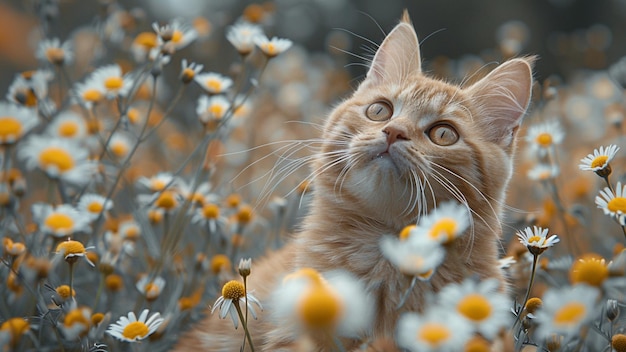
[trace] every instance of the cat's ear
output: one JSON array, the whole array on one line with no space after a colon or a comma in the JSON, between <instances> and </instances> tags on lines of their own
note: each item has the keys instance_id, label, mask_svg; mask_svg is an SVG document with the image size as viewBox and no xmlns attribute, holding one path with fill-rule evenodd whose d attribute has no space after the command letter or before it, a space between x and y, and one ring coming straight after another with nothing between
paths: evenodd
<instances>
[{"instance_id":1,"label":"cat's ear","mask_svg":"<svg viewBox=\"0 0 626 352\"><path fill-rule=\"evenodd\" d=\"M522 119L530 102L532 86L532 66L537 57L528 57L509 60L495 69L479 81L467 88L470 95L477 104L479 116L477 120L486 133L487 138L506 149L511 146Z\"/></svg>"},{"instance_id":2,"label":"cat's ear","mask_svg":"<svg viewBox=\"0 0 626 352\"><path fill-rule=\"evenodd\" d=\"M421 72L421 64L418 39L406 9L400 22L386 37L377 50L366 77L367 80L371 80L377 83L400 81L410 73Z\"/></svg>"}]
</instances>

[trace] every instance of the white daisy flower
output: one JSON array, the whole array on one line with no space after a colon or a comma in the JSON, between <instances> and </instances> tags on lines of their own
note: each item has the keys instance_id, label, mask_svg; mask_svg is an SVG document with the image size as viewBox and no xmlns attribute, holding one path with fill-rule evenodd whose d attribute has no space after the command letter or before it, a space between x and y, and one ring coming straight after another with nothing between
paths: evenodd
<instances>
[{"instance_id":1,"label":"white daisy flower","mask_svg":"<svg viewBox=\"0 0 626 352\"><path fill-rule=\"evenodd\" d=\"M91 309L87 307L79 307L70 310L66 313L63 322L58 322L57 325L67 340L77 340L88 333L91 323Z\"/></svg>"},{"instance_id":2,"label":"white daisy flower","mask_svg":"<svg viewBox=\"0 0 626 352\"><path fill-rule=\"evenodd\" d=\"M217 73L209 72L205 73L197 74L194 79L197 84L210 94L220 94L224 93L231 87L233 83L232 79Z\"/></svg>"},{"instance_id":3,"label":"white daisy flower","mask_svg":"<svg viewBox=\"0 0 626 352\"><path fill-rule=\"evenodd\" d=\"M178 182L178 178L174 176L168 172L161 172L156 175L149 178L145 177L141 177L137 180L137 184L138 188L152 192L156 192L164 190L166 186L169 188L175 187Z\"/></svg>"},{"instance_id":4,"label":"white daisy flower","mask_svg":"<svg viewBox=\"0 0 626 352\"><path fill-rule=\"evenodd\" d=\"M555 178L559 175L560 171L558 165L552 164L538 163L530 170L529 170L527 174L528 178L534 181L545 181L550 180Z\"/></svg>"},{"instance_id":5,"label":"white daisy flower","mask_svg":"<svg viewBox=\"0 0 626 352\"><path fill-rule=\"evenodd\" d=\"M411 312L403 314L398 321L397 327L396 340L399 346L413 352L431 352L460 351L464 350L465 344L472 335L472 331L471 327L466 320L457 315L447 308L435 307L428 310L426 313L421 315Z\"/></svg>"},{"instance_id":6,"label":"white daisy flower","mask_svg":"<svg viewBox=\"0 0 626 352\"><path fill-rule=\"evenodd\" d=\"M164 26L159 26L156 22L151 25L158 37L158 41L159 45L164 45L170 43L173 45L174 49L179 50L190 44L194 40L199 36L195 29L190 26L184 24L175 18L171 23Z\"/></svg>"},{"instance_id":7,"label":"white daisy flower","mask_svg":"<svg viewBox=\"0 0 626 352\"><path fill-rule=\"evenodd\" d=\"M165 279L159 276L155 277L151 279L150 275L145 275L136 283L136 287L141 294L145 296L146 300L152 301L158 298L163 290L166 284Z\"/></svg>"},{"instance_id":8,"label":"white daisy flower","mask_svg":"<svg viewBox=\"0 0 626 352\"><path fill-rule=\"evenodd\" d=\"M36 53L36 57L41 61L50 63L54 65L67 65L72 63L73 59L72 45L70 41L65 41L62 45L58 38L54 38L50 39L44 39L39 44Z\"/></svg>"},{"instance_id":9,"label":"white daisy flower","mask_svg":"<svg viewBox=\"0 0 626 352\"><path fill-rule=\"evenodd\" d=\"M226 228L227 223L227 219L221 215L220 209L218 205L214 203L206 203L200 207L195 209L191 218L191 222L199 225L209 230L209 234L213 234L217 233L217 230Z\"/></svg>"},{"instance_id":10,"label":"white daisy flower","mask_svg":"<svg viewBox=\"0 0 626 352\"><path fill-rule=\"evenodd\" d=\"M227 28L226 36L227 40L236 48L240 55L245 56L249 54L253 50L255 45L254 38L263 35L263 32L260 26L242 21Z\"/></svg>"},{"instance_id":11,"label":"white daisy flower","mask_svg":"<svg viewBox=\"0 0 626 352\"><path fill-rule=\"evenodd\" d=\"M368 329L372 322L374 304L362 283L348 273L341 271L335 271L322 274L311 268L305 268L284 277L282 286L274 291L272 298L272 314L277 321L286 321L294 336L300 335L304 330L312 332L319 331L332 332L339 336L356 337Z\"/></svg>"},{"instance_id":12,"label":"white daisy flower","mask_svg":"<svg viewBox=\"0 0 626 352\"><path fill-rule=\"evenodd\" d=\"M580 160L579 168L584 171L592 171L597 172L606 169L617 153L621 149L617 146L612 144L606 147L602 146L598 149L594 149L593 154L589 154L584 158Z\"/></svg>"},{"instance_id":13,"label":"white daisy flower","mask_svg":"<svg viewBox=\"0 0 626 352\"><path fill-rule=\"evenodd\" d=\"M27 169L32 170L37 168L43 171L51 178L57 178L72 184L79 186L84 185L92 181L92 177L97 171L97 162L88 160L89 153L87 149L82 148L72 141L58 138L53 138L37 135L39 136L32 136L19 146L18 151L18 157L24 161Z\"/></svg>"},{"instance_id":14,"label":"white daisy flower","mask_svg":"<svg viewBox=\"0 0 626 352\"><path fill-rule=\"evenodd\" d=\"M465 279L461 284L450 284L444 287L440 292L438 296L440 306L456 309L456 312L467 321L473 327L473 331L480 334L490 340L494 339L501 329L509 327L511 322L509 310L511 303L507 296L500 291L500 282L496 279L489 279L479 282L472 279Z\"/></svg>"},{"instance_id":15,"label":"white daisy flower","mask_svg":"<svg viewBox=\"0 0 626 352\"><path fill-rule=\"evenodd\" d=\"M111 137L107 146L108 151L116 158L119 160L126 160L129 154L133 147L135 142L131 141L131 137L129 137L126 133L120 132L115 132Z\"/></svg>"},{"instance_id":16,"label":"white daisy flower","mask_svg":"<svg viewBox=\"0 0 626 352\"><path fill-rule=\"evenodd\" d=\"M106 332L112 336L122 341L133 342L141 341L149 336L157 330L164 320L158 312L152 314L148 319L149 309L144 309L137 320L137 318L134 312L129 312L127 316L121 316L116 323L111 324L108 328Z\"/></svg>"},{"instance_id":17,"label":"white daisy flower","mask_svg":"<svg viewBox=\"0 0 626 352\"><path fill-rule=\"evenodd\" d=\"M403 273L407 275L415 276L422 280L429 280L435 272L438 266L443 262L446 252L438 243L430 240L423 236L415 235L416 239L401 240L391 236L386 236L381 239L381 249L383 256Z\"/></svg>"},{"instance_id":18,"label":"white daisy flower","mask_svg":"<svg viewBox=\"0 0 626 352\"><path fill-rule=\"evenodd\" d=\"M594 287L581 284L573 286L549 289L544 295L542 299L543 303L541 308L535 314L535 318L538 325L534 333L542 340L554 334L564 335L566 338L578 334L581 327L587 323L601 312L600 308L596 306L597 299L600 293L598 289Z\"/></svg>"},{"instance_id":19,"label":"white daisy flower","mask_svg":"<svg viewBox=\"0 0 626 352\"><path fill-rule=\"evenodd\" d=\"M85 107L85 108L90 109L96 104L100 102L105 98L106 92L105 87L98 81L90 78L83 82L76 83L76 84L73 90L75 95L74 99L78 103Z\"/></svg>"},{"instance_id":20,"label":"white daisy flower","mask_svg":"<svg viewBox=\"0 0 626 352\"><path fill-rule=\"evenodd\" d=\"M146 59L149 52L154 49L158 46L158 42L157 35L152 32L140 32L134 39L130 47L130 51L134 58L138 62L144 62Z\"/></svg>"},{"instance_id":21,"label":"white daisy flower","mask_svg":"<svg viewBox=\"0 0 626 352\"><path fill-rule=\"evenodd\" d=\"M29 71L16 75L14 80L9 87L7 95L7 99L17 104L32 108L39 107L39 111L45 111L50 114L56 109L53 102L48 99L48 83L54 78L54 74L48 70L39 70L35 71Z\"/></svg>"},{"instance_id":22,"label":"white daisy flower","mask_svg":"<svg viewBox=\"0 0 626 352\"><path fill-rule=\"evenodd\" d=\"M248 310L252 315L254 319L257 319L257 315L252 303L258 306L262 310L262 306L259 300L250 293L246 293L244 287L243 283L233 280L226 283L222 288L222 294L216 301L211 310L212 315L219 307L219 316L222 320L229 314L236 329L238 327L239 319L237 309L236 307L239 307L246 302L246 295L247 297L247 304Z\"/></svg>"},{"instance_id":23,"label":"white daisy flower","mask_svg":"<svg viewBox=\"0 0 626 352\"><path fill-rule=\"evenodd\" d=\"M442 244L448 244L458 237L463 234L465 230L469 227L470 221L470 215L467 207L454 201L451 201L440 204L437 208L430 212L427 216L422 218L416 228L411 232L422 232L427 235L430 239Z\"/></svg>"},{"instance_id":24,"label":"white daisy flower","mask_svg":"<svg viewBox=\"0 0 626 352\"><path fill-rule=\"evenodd\" d=\"M96 85L103 88L105 93L108 98L113 98L117 96L125 97L130 92L133 82L129 75L123 75L120 65L114 64L101 67L94 71L89 78Z\"/></svg>"},{"instance_id":25,"label":"white daisy flower","mask_svg":"<svg viewBox=\"0 0 626 352\"><path fill-rule=\"evenodd\" d=\"M282 53L291 47L293 43L291 40L280 38L274 37L270 40L267 36L263 35L259 35L252 38L255 43L268 58L272 58Z\"/></svg>"},{"instance_id":26,"label":"white daisy flower","mask_svg":"<svg viewBox=\"0 0 626 352\"><path fill-rule=\"evenodd\" d=\"M81 196L81 197L77 205L77 209L85 214L89 216L90 220L93 221L97 219L102 214L104 214L113 207L113 201L103 196L98 194L89 193Z\"/></svg>"},{"instance_id":27,"label":"white daisy flower","mask_svg":"<svg viewBox=\"0 0 626 352\"><path fill-rule=\"evenodd\" d=\"M513 265L517 263L517 262L513 256L506 256L508 257L500 258L498 261L498 267L501 269L507 269L511 267Z\"/></svg>"},{"instance_id":28,"label":"white daisy flower","mask_svg":"<svg viewBox=\"0 0 626 352\"><path fill-rule=\"evenodd\" d=\"M43 203L37 203L32 205L31 209L33 216L33 220L38 224L39 228L43 233L51 235L58 238L69 237L78 232L90 232L89 218L72 206L68 204L64 204L56 206Z\"/></svg>"},{"instance_id":29,"label":"white daisy flower","mask_svg":"<svg viewBox=\"0 0 626 352\"><path fill-rule=\"evenodd\" d=\"M180 78L183 83L187 84L194 80L197 74L201 72L204 66L200 64L196 64L195 62L188 63L186 59L181 60L181 71Z\"/></svg>"},{"instance_id":30,"label":"white daisy flower","mask_svg":"<svg viewBox=\"0 0 626 352\"><path fill-rule=\"evenodd\" d=\"M128 220L120 223L118 229L118 234L127 240L136 241L141 234L141 229L138 223L134 220Z\"/></svg>"},{"instance_id":31,"label":"white daisy flower","mask_svg":"<svg viewBox=\"0 0 626 352\"><path fill-rule=\"evenodd\" d=\"M622 186L621 182L618 182L615 191L616 193L614 194L609 187L605 187L595 199L596 206L602 209L605 215L609 215L618 218L626 213L626 185Z\"/></svg>"},{"instance_id":32,"label":"white daisy flower","mask_svg":"<svg viewBox=\"0 0 626 352\"><path fill-rule=\"evenodd\" d=\"M64 257L64 260L67 262L74 263L77 259L83 258L93 267L95 267L95 264L89 260L89 259L86 255L88 249L92 249L96 247L91 246L86 248L81 242L68 239L59 243L56 248L56 252Z\"/></svg>"},{"instance_id":33,"label":"white daisy flower","mask_svg":"<svg viewBox=\"0 0 626 352\"><path fill-rule=\"evenodd\" d=\"M226 112L230 109L230 103L228 99L222 95L218 95L210 96L203 95L199 98L196 111L199 117L199 120L205 125L213 121L214 122L221 120L224 116Z\"/></svg>"},{"instance_id":34,"label":"white daisy flower","mask_svg":"<svg viewBox=\"0 0 626 352\"><path fill-rule=\"evenodd\" d=\"M527 132L526 139L532 151L536 151L541 156L545 156L548 150L556 145L560 144L563 140L565 136L565 132L557 120L552 120L530 126Z\"/></svg>"},{"instance_id":35,"label":"white daisy flower","mask_svg":"<svg viewBox=\"0 0 626 352\"><path fill-rule=\"evenodd\" d=\"M544 229L533 225L533 229L526 227L522 232L518 232L517 235L519 240L523 245L527 247L530 252L534 255L538 255L542 253L547 249L560 241L557 235L547 236L549 230L548 228Z\"/></svg>"},{"instance_id":36,"label":"white daisy flower","mask_svg":"<svg viewBox=\"0 0 626 352\"><path fill-rule=\"evenodd\" d=\"M19 140L38 124L39 121L34 111L28 108L4 102L0 102L0 145L4 145L13 144Z\"/></svg>"},{"instance_id":37,"label":"white daisy flower","mask_svg":"<svg viewBox=\"0 0 626 352\"><path fill-rule=\"evenodd\" d=\"M58 114L46 129L47 133L55 137L79 141L87 135L87 125L83 117L72 111L65 111Z\"/></svg>"}]
</instances>

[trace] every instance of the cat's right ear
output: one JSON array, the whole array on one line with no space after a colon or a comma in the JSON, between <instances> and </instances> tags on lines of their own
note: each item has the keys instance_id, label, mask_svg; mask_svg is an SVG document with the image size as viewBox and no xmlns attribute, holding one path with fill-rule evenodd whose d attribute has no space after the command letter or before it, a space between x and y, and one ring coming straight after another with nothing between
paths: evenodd
<instances>
[{"instance_id":1,"label":"cat's right ear","mask_svg":"<svg viewBox=\"0 0 626 352\"><path fill-rule=\"evenodd\" d=\"M399 24L387 35L382 44L378 48L365 79L377 83L391 83L400 81L407 77L408 74L421 72L421 63L418 39L409 17L406 9Z\"/></svg>"}]
</instances>

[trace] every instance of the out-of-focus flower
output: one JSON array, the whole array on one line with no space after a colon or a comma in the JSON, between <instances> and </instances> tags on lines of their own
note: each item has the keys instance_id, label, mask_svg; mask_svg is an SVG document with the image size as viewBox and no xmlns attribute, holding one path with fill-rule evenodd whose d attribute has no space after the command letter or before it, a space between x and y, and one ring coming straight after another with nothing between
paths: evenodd
<instances>
[{"instance_id":1,"label":"out-of-focus flower","mask_svg":"<svg viewBox=\"0 0 626 352\"><path fill-rule=\"evenodd\" d=\"M91 324L91 309L84 307L78 307L70 310L65 316L62 323L60 321L58 325L64 336L69 340L76 340L80 337L85 335L88 331Z\"/></svg>"},{"instance_id":2,"label":"out-of-focus flower","mask_svg":"<svg viewBox=\"0 0 626 352\"><path fill-rule=\"evenodd\" d=\"M149 309L144 309L138 319L133 312L129 312L127 317L125 316L121 316L116 323L110 325L106 332L112 336L122 341L133 342L140 341L148 337L155 332L164 321L159 312L152 314L148 319Z\"/></svg>"},{"instance_id":3,"label":"out-of-focus flower","mask_svg":"<svg viewBox=\"0 0 626 352\"><path fill-rule=\"evenodd\" d=\"M105 98L106 90L103 86L96 81L92 79L88 79L84 82L76 83L74 90L75 94L75 98L79 104L83 105L85 108L90 109L96 104L100 102Z\"/></svg>"},{"instance_id":4,"label":"out-of-focus flower","mask_svg":"<svg viewBox=\"0 0 626 352\"><path fill-rule=\"evenodd\" d=\"M216 125L225 115L230 108L230 103L228 99L222 95L209 96L203 95L199 98L196 111L200 120L209 130L213 130L217 127Z\"/></svg>"},{"instance_id":5,"label":"out-of-focus flower","mask_svg":"<svg viewBox=\"0 0 626 352\"><path fill-rule=\"evenodd\" d=\"M7 99L17 104L32 108L36 107L41 111L51 114L55 109L54 103L48 100L48 83L52 80L54 76L52 72L48 70L37 70L35 71L28 71L17 75L9 87L7 95Z\"/></svg>"},{"instance_id":6,"label":"out-of-focus flower","mask_svg":"<svg viewBox=\"0 0 626 352\"><path fill-rule=\"evenodd\" d=\"M573 263L570 270L570 280L572 284L586 284L592 286L599 287L599 289L609 276L609 271L605 259L595 254L586 254Z\"/></svg>"},{"instance_id":7,"label":"out-of-focus flower","mask_svg":"<svg viewBox=\"0 0 626 352\"><path fill-rule=\"evenodd\" d=\"M142 177L137 180L137 186L148 190L152 192L156 192L164 190L166 186L171 187L176 186L178 182L178 178L168 172L161 172L156 175L149 178L145 177Z\"/></svg>"},{"instance_id":8,"label":"out-of-focus flower","mask_svg":"<svg viewBox=\"0 0 626 352\"><path fill-rule=\"evenodd\" d=\"M125 97L129 92L133 84L133 81L129 75L123 75L120 65L114 64L101 67L94 71L89 78L95 86L101 87L108 98L114 98L119 96Z\"/></svg>"},{"instance_id":9,"label":"out-of-focus flower","mask_svg":"<svg viewBox=\"0 0 626 352\"><path fill-rule=\"evenodd\" d=\"M95 267L95 264L89 260L90 259L86 256L87 250L81 242L73 240L67 240L59 243L56 248L56 252L64 257L65 261L72 264L76 262L78 259L83 258L93 267ZM89 248L94 248L93 246Z\"/></svg>"},{"instance_id":10,"label":"out-of-focus flower","mask_svg":"<svg viewBox=\"0 0 626 352\"><path fill-rule=\"evenodd\" d=\"M37 125L39 121L33 110L20 106L8 103L0 102L0 145L4 145L13 144L19 140L33 128Z\"/></svg>"},{"instance_id":11,"label":"out-of-focus flower","mask_svg":"<svg viewBox=\"0 0 626 352\"><path fill-rule=\"evenodd\" d=\"M130 137L125 133L119 132L115 132L111 137L107 146L108 151L116 158L121 161L126 159L130 152L133 147L133 143Z\"/></svg>"},{"instance_id":12,"label":"out-of-focus flower","mask_svg":"<svg viewBox=\"0 0 626 352\"><path fill-rule=\"evenodd\" d=\"M404 274L415 276L422 280L429 280L435 272L437 268L443 261L446 253L439 243L430 240L423 237L420 239L413 239L401 240L390 236L382 237L381 244L382 255Z\"/></svg>"},{"instance_id":13,"label":"out-of-focus flower","mask_svg":"<svg viewBox=\"0 0 626 352\"><path fill-rule=\"evenodd\" d=\"M0 326L0 332L8 334L8 339L11 346L14 346L18 343L22 336L30 331L30 325L26 319L20 317L16 317L5 320Z\"/></svg>"},{"instance_id":14,"label":"out-of-focus flower","mask_svg":"<svg viewBox=\"0 0 626 352\"><path fill-rule=\"evenodd\" d=\"M173 20L171 23L164 26L160 26L156 23L153 23L152 27L158 36L158 41L160 46L171 44L175 50L179 50L190 44L194 40L197 38L198 34L192 27L184 24L178 20Z\"/></svg>"},{"instance_id":15,"label":"out-of-focus flower","mask_svg":"<svg viewBox=\"0 0 626 352\"><path fill-rule=\"evenodd\" d=\"M46 131L52 136L65 139L79 141L87 135L87 126L84 119L79 115L71 111L65 111L58 114L48 126Z\"/></svg>"},{"instance_id":16,"label":"out-of-focus flower","mask_svg":"<svg viewBox=\"0 0 626 352\"><path fill-rule=\"evenodd\" d=\"M533 168L529 170L527 174L528 178L534 181L547 181L556 178L559 174L560 170L557 164L553 164L537 163Z\"/></svg>"},{"instance_id":17,"label":"out-of-focus flower","mask_svg":"<svg viewBox=\"0 0 626 352\"><path fill-rule=\"evenodd\" d=\"M140 293L142 293L148 301L152 301L158 298L166 284L165 279L159 276L155 277L151 279L147 274L137 282L136 286Z\"/></svg>"},{"instance_id":18,"label":"out-of-focus flower","mask_svg":"<svg viewBox=\"0 0 626 352\"><path fill-rule=\"evenodd\" d=\"M89 217L75 209L72 205L66 204L55 206L43 203L37 203L32 206L33 218L38 224L42 232L59 238L67 237L79 232L88 232L90 228L89 223Z\"/></svg>"},{"instance_id":19,"label":"out-of-focus flower","mask_svg":"<svg viewBox=\"0 0 626 352\"><path fill-rule=\"evenodd\" d=\"M194 79L197 84L210 94L220 94L224 93L231 87L233 83L232 79L217 73L209 72L205 73L197 74Z\"/></svg>"},{"instance_id":20,"label":"out-of-focus flower","mask_svg":"<svg viewBox=\"0 0 626 352\"><path fill-rule=\"evenodd\" d=\"M471 327L466 321L458 315L454 313L447 307L436 307L430 309L425 313L421 315L412 312L403 314L400 318L398 322L396 339L399 346L413 352L461 351L471 336Z\"/></svg>"},{"instance_id":21,"label":"out-of-focus flower","mask_svg":"<svg viewBox=\"0 0 626 352\"><path fill-rule=\"evenodd\" d=\"M236 48L240 55L245 56L251 53L255 46L254 38L258 36L264 35L260 26L246 22L239 22L227 28L226 36L227 40Z\"/></svg>"},{"instance_id":22,"label":"out-of-focus flower","mask_svg":"<svg viewBox=\"0 0 626 352\"><path fill-rule=\"evenodd\" d=\"M201 72L204 66L203 65L192 62L188 64L187 60L183 59L181 62L181 74L180 76L182 83L187 84L193 81L197 74Z\"/></svg>"},{"instance_id":23,"label":"out-of-focus flower","mask_svg":"<svg viewBox=\"0 0 626 352\"><path fill-rule=\"evenodd\" d=\"M96 220L99 216L112 208L113 204L112 200L108 199L101 195L92 193L88 193L81 196L81 197L77 205L77 209L90 217L90 220Z\"/></svg>"},{"instance_id":24,"label":"out-of-focus flower","mask_svg":"<svg viewBox=\"0 0 626 352\"><path fill-rule=\"evenodd\" d=\"M263 35L258 35L253 38L255 43L268 58L272 58L277 56L285 51L290 48L293 44L291 40L287 39L280 38L274 37L270 40L267 36Z\"/></svg>"},{"instance_id":25,"label":"out-of-focus flower","mask_svg":"<svg viewBox=\"0 0 626 352\"><path fill-rule=\"evenodd\" d=\"M444 202L426 216L422 218L416 228L412 232L416 232L415 236L423 235L427 235L430 239L442 244L448 244L461 235L468 228L471 218L467 207L456 202Z\"/></svg>"},{"instance_id":26,"label":"out-of-focus flower","mask_svg":"<svg viewBox=\"0 0 626 352\"><path fill-rule=\"evenodd\" d=\"M130 50L136 62L144 62L151 50L157 47L158 43L157 34L150 32L140 32L134 39L131 45Z\"/></svg>"},{"instance_id":27,"label":"out-of-focus flower","mask_svg":"<svg viewBox=\"0 0 626 352\"><path fill-rule=\"evenodd\" d=\"M561 143L565 137L565 133L559 122L555 120L552 120L530 126L527 133L526 140L529 144L530 148L535 151L541 156L544 156L550 148Z\"/></svg>"},{"instance_id":28,"label":"out-of-focus flower","mask_svg":"<svg viewBox=\"0 0 626 352\"><path fill-rule=\"evenodd\" d=\"M58 66L71 64L73 57L72 46L71 42L67 41L62 44L58 38L53 38L51 39L44 39L39 44L36 53L36 57L41 61L50 63Z\"/></svg>"}]
</instances>

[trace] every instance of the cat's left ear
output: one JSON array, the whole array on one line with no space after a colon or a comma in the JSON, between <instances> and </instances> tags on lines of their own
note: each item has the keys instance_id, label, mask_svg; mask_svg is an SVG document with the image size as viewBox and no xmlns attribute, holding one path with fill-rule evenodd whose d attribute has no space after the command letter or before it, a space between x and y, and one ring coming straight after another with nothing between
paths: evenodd
<instances>
[{"instance_id":1,"label":"cat's left ear","mask_svg":"<svg viewBox=\"0 0 626 352\"><path fill-rule=\"evenodd\" d=\"M477 104L480 116L476 118L486 132L486 136L493 142L507 149L511 146L522 119L530 102L532 86L532 66L536 58L532 57L512 59L499 66L482 79L466 89Z\"/></svg>"},{"instance_id":2,"label":"cat's left ear","mask_svg":"<svg viewBox=\"0 0 626 352\"><path fill-rule=\"evenodd\" d=\"M401 20L387 36L379 47L373 59L369 70L365 79L380 83L389 83L398 82L406 78L407 74L421 72L421 63L418 39L408 14L408 10L405 10Z\"/></svg>"}]
</instances>

